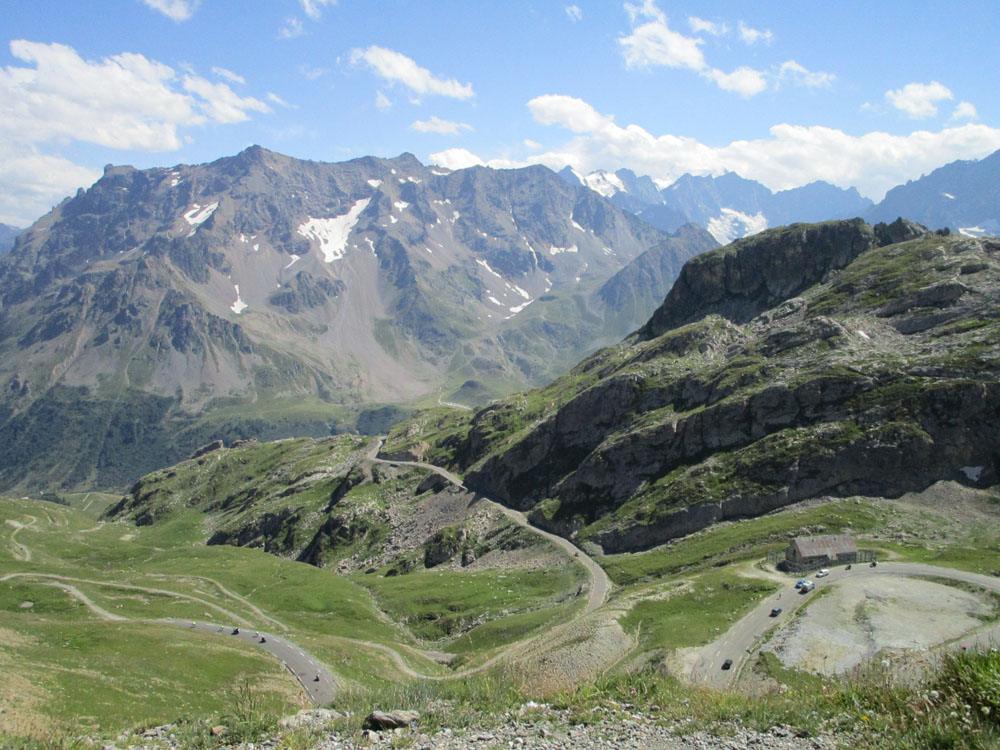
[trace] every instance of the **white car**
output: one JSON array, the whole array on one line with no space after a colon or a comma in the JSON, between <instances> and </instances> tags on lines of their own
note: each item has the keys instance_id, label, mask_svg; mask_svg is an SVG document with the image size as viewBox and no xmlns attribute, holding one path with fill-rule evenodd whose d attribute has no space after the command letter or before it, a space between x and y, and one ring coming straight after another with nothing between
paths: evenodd
<instances>
[{"instance_id":1,"label":"white car","mask_svg":"<svg viewBox=\"0 0 1000 750\"><path fill-rule=\"evenodd\" d=\"M821 578L825 577L829 575L829 570L824 568L819 570L816 574L816 578Z\"/></svg>"}]
</instances>

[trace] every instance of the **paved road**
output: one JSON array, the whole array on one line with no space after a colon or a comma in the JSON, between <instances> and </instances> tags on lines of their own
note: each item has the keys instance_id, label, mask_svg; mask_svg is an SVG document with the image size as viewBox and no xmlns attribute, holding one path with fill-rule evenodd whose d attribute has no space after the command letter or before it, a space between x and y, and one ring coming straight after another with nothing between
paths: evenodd
<instances>
[{"instance_id":1,"label":"paved road","mask_svg":"<svg viewBox=\"0 0 1000 750\"><path fill-rule=\"evenodd\" d=\"M579 617L590 613L606 603L612 588L612 583L603 568L569 540L541 529L532 525L524 514L501 504L482 494L476 493L472 503L482 503L495 507L516 524L528 530L560 548L583 567L589 577L588 596L585 607L576 615ZM390 465L407 466L428 470L444 478L458 488L469 491L459 477L441 467L422 462L393 460L378 458L378 454L384 442L384 438L379 438L368 452L368 457L371 461Z\"/></svg>"},{"instance_id":2,"label":"paved road","mask_svg":"<svg viewBox=\"0 0 1000 750\"><path fill-rule=\"evenodd\" d=\"M264 650L276 657L288 671L294 675L310 699L317 705L326 705L332 702L336 694L337 684L329 670L317 659L294 644L272 634L241 627L236 634L232 626L182 620L170 619L162 621L197 631L215 634L243 642Z\"/></svg>"},{"instance_id":3,"label":"paved road","mask_svg":"<svg viewBox=\"0 0 1000 750\"><path fill-rule=\"evenodd\" d=\"M794 589L794 579L790 579L787 585L779 591L765 599L717 640L703 647L690 675L693 680L720 689L732 686L767 632L773 627L786 625L794 613L814 597L815 592L803 595ZM849 572L842 567L832 568L829 577L816 579L814 575L807 576L817 584L816 592L843 579L884 575L935 577L969 583L1000 594L1000 578L947 568L917 563L881 562L874 569L863 563L854 565ZM779 606L784 610L778 618L770 618L770 610ZM730 670L722 670L722 664L726 658L734 660Z\"/></svg>"}]
</instances>

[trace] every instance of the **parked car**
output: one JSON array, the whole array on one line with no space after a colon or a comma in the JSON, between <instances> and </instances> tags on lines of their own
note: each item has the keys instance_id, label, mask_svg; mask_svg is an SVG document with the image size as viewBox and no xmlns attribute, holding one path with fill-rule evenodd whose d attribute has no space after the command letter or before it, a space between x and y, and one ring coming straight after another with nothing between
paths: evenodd
<instances>
[{"instance_id":1,"label":"parked car","mask_svg":"<svg viewBox=\"0 0 1000 750\"><path fill-rule=\"evenodd\" d=\"M824 568L821 568L816 574L816 578L821 578L825 577L829 575L829 570Z\"/></svg>"},{"instance_id":2,"label":"parked car","mask_svg":"<svg viewBox=\"0 0 1000 750\"><path fill-rule=\"evenodd\" d=\"M732 666L733 662L732 659L726 659L723 663L721 669L724 670L730 670Z\"/></svg>"},{"instance_id":3,"label":"parked car","mask_svg":"<svg viewBox=\"0 0 1000 750\"><path fill-rule=\"evenodd\" d=\"M797 589L801 589L803 585L807 583L807 579L799 579L795 584L795 588Z\"/></svg>"},{"instance_id":4,"label":"parked car","mask_svg":"<svg viewBox=\"0 0 1000 750\"><path fill-rule=\"evenodd\" d=\"M775 618L773 617L777 617L782 613L783 609L779 607L777 608L773 608L770 613L770 617Z\"/></svg>"},{"instance_id":5,"label":"parked car","mask_svg":"<svg viewBox=\"0 0 1000 750\"><path fill-rule=\"evenodd\" d=\"M815 589L815 584L811 581L806 580L799 590L801 594L806 594Z\"/></svg>"}]
</instances>

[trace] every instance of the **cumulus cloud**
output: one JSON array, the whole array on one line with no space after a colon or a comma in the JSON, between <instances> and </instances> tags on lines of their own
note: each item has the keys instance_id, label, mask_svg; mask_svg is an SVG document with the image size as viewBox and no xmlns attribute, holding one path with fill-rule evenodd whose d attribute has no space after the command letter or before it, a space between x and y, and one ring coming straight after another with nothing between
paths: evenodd
<instances>
[{"instance_id":1,"label":"cumulus cloud","mask_svg":"<svg viewBox=\"0 0 1000 750\"><path fill-rule=\"evenodd\" d=\"M627 3L625 7L632 25L630 33L620 36L618 41L627 68L665 67L690 70L713 82L723 90L736 93L747 98L754 96L767 89L768 85L764 72L742 65L729 73L709 65L702 49L703 39L685 35L671 28L665 15L652 0L647 0L640 6ZM703 19L693 19L704 25Z\"/></svg>"},{"instance_id":2,"label":"cumulus cloud","mask_svg":"<svg viewBox=\"0 0 1000 750\"><path fill-rule=\"evenodd\" d=\"M456 135L463 131L469 131L473 130L472 126L467 123L447 120L436 116L432 116L425 120L416 120L410 126L411 129L422 133L430 133L446 135Z\"/></svg>"},{"instance_id":3,"label":"cumulus cloud","mask_svg":"<svg viewBox=\"0 0 1000 750\"><path fill-rule=\"evenodd\" d=\"M574 4L565 6L564 10L571 22L575 23L581 21L583 17L583 12L579 6Z\"/></svg>"},{"instance_id":4,"label":"cumulus cloud","mask_svg":"<svg viewBox=\"0 0 1000 750\"><path fill-rule=\"evenodd\" d=\"M429 155L429 160L431 164L443 167L452 170L468 168L468 167L486 164L479 156L465 148L451 148L438 152Z\"/></svg>"},{"instance_id":5,"label":"cumulus cloud","mask_svg":"<svg viewBox=\"0 0 1000 750\"><path fill-rule=\"evenodd\" d=\"M392 107L392 101L380 90L376 92L374 103L376 108L382 111L386 111Z\"/></svg>"},{"instance_id":6,"label":"cumulus cloud","mask_svg":"<svg viewBox=\"0 0 1000 750\"><path fill-rule=\"evenodd\" d=\"M371 46L364 49L353 49L350 56L351 63L355 65L364 64L384 80L391 83L399 83L418 96L435 95L464 100L472 97L474 93L472 85L468 83L463 84L456 80L437 77L427 69L420 66L411 58L399 52L379 46Z\"/></svg>"},{"instance_id":7,"label":"cumulus cloud","mask_svg":"<svg viewBox=\"0 0 1000 750\"><path fill-rule=\"evenodd\" d=\"M711 69L706 72L706 76L712 80L723 90L736 93L746 98L752 97L766 90L768 86L764 73L758 70L746 66L742 66L729 73L716 69Z\"/></svg>"},{"instance_id":8,"label":"cumulus cloud","mask_svg":"<svg viewBox=\"0 0 1000 750\"><path fill-rule=\"evenodd\" d=\"M525 138L522 142L524 146L532 150L538 150L542 148L542 144L534 140Z\"/></svg>"},{"instance_id":9,"label":"cumulus cloud","mask_svg":"<svg viewBox=\"0 0 1000 750\"><path fill-rule=\"evenodd\" d=\"M727 34L729 29L728 24L714 22L694 16L688 17L688 23L693 33L699 34L703 33L715 36L721 36Z\"/></svg>"},{"instance_id":10,"label":"cumulus cloud","mask_svg":"<svg viewBox=\"0 0 1000 750\"><path fill-rule=\"evenodd\" d=\"M322 15L323 8L327 6L331 6L336 4L337 0L300 0L303 11L307 16L313 20L319 20Z\"/></svg>"},{"instance_id":11,"label":"cumulus cloud","mask_svg":"<svg viewBox=\"0 0 1000 750\"><path fill-rule=\"evenodd\" d=\"M241 75L228 69L221 67L212 67L211 69L212 73L219 77L224 78L234 83L242 85L246 85L246 79Z\"/></svg>"},{"instance_id":12,"label":"cumulus cloud","mask_svg":"<svg viewBox=\"0 0 1000 750\"><path fill-rule=\"evenodd\" d=\"M738 33L741 40L748 45L753 45L758 43L769 44L773 41L773 34L770 30L753 28L741 21L738 24Z\"/></svg>"},{"instance_id":13,"label":"cumulus cloud","mask_svg":"<svg viewBox=\"0 0 1000 750\"><path fill-rule=\"evenodd\" d=\"M729 170L759 181L778 191L821 179L843 187L854 186L870 197L879 199L887 189L956 159L980 158L1000 148L1000 130L976 123L933 132L921 130L903 136L877 131L855 136L833 127L778 124L772 127L768 137L751 140L738 140L722 146L710 146L690 137L671 134L655 135L636 124L622 126L581 99L562 95L543 95L528 102L529 111L539 124L563 127L575 136L561 148L531 156L528 161L557 169L568 164L583 173L597 168L614 169L624 166L668 184L684 173L717 175Z\"/></svg>"},{"instance_id":14,"label":"cumulus cloud","mask_svg":"<svg viewBox=\"0 0 1000 750\"><path fill-rule=\"evenodd\" d=\"M899 89L885 91L885 96L891 105L915 119L932 117L938 114L938 102L945 101L953 99L953 94L947 87L935 80L928 83L915 82L907 84Z\"/></svg>"},{"instance_id":15,"label":"cumulus cloud","mask_svg":"<svg viewBox=\"0 0 1000 750\"><path fill-rule=\"evenodd\" d=\"M199 96L202 100L201 108L209 118L218 123L229 124L250 120L250 112L268 113L272 111L266 103L253 97L242 97L237 94L225 83L213 83L201 77L189 75L183 78L184 89Z\"/></svg>"},{"instance_id":16,"label":"cumulus cloud","mask_svg":"<svg viewBox=\"0 0 1000 750\"><path fill-rule=\"evenodd\" d=\"M968 101L961 101L956 107L951 116L951 118L955 120L966 119L974 119L978 117L978 113L975 105Z\"/></svg>"},{"instance_id":17,"label":"cumulus cloud","mask_svg":"<svg viewBox=\"0 0 1000 750\"><path fill-rule=\"evenodd\" d=\"M175 22L182 22L191 18L198 6L200 0L141 0L145 5L150 8L157 11Z\"/></svg>"}]
</instances>

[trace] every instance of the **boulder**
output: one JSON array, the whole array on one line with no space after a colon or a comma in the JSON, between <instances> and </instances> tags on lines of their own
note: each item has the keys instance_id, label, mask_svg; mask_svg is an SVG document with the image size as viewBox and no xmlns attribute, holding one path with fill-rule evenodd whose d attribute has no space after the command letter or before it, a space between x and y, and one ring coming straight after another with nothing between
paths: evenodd
<instances>
[{"instance_id":1,"label":"boulder","mask_svg":"<svg viewBox=\"0 0 1000 750\"><path fill-rule=\"evenodd\" d=\"M363 725L364 729L374 731L383 731L409 727L414 725L420 720L420 715L418 712L409 710L398 710L387 712L376 710L369 714L366 718Z\"/></svg>"}]
</instances>

